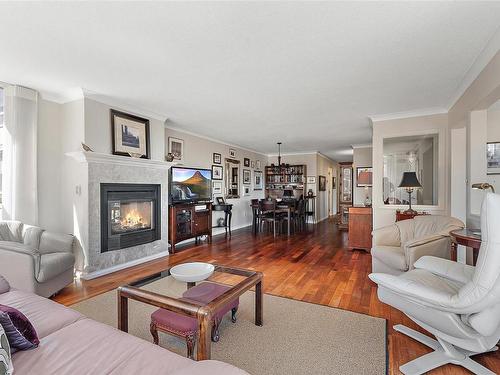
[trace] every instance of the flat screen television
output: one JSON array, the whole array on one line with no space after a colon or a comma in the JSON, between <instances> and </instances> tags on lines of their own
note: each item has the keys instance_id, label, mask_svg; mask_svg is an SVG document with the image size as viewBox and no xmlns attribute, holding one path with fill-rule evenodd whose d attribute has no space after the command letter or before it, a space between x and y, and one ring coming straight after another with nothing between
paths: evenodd
<instances>
[{"instance_id":1,"label":"flat screen television","mask_svg":"<svg viewBox=\"0 0 500 375\"><path fill-rule=\"evenodd\" d=\"M170 202L174 204L177 203L205 201L210 201L212 192L212 175L211 170L206 169L179 167L171 167L169 175L169 190Z\"/></svg>"}]
</instances>

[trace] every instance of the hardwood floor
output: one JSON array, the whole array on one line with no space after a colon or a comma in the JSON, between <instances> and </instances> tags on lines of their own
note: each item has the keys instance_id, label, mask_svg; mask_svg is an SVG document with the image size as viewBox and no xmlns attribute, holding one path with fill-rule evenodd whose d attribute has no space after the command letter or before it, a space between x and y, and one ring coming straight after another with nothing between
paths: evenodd
<instances>
[{"instance_id":1,"label":"hardwood floor","mask_svg":"<svg viewBox=\"0 0 500 375\"><path fill-rule=\"evenodd\" d=\"M178 253L165 258L146 263L92 280L75 282L61 291L54 299L59 302L68 305L81 301L185 261L203 261L246 268L264 272L264 292L271 294L334 307L388 319L388 334L389 374L399 374L398 366L430 351L423 345L393 330L392 326L401 323L414 328L419 328L399 311L378 301L376 285L369 280L367 276L371 271L371 256L363 251L351 251L347 249L347 232L339 232L331 219L309 227L308 232L287 237L276 237L262 234L255 236L247 229L234 232L231 240L226 240L224 236L215 236L211 244L191 245L178 248ZM495 372L500 372L500 356L497 352L474 357L479 362ZM467 370L454 366L448 365L432 372L432 374L468 374ZM234 280L220 277L220 281L230 282Z\"/></svg>"}]
</instances>

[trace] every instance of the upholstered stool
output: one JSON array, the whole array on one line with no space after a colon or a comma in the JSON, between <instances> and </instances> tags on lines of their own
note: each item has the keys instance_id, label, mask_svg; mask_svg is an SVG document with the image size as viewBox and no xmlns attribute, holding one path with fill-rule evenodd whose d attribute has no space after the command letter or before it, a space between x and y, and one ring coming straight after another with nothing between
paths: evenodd
<instances>
[{"instance_id":1,"label":"upholstered stool","mask_svg":"<svg viewBox=\"0 0 500 375\"><path fill-rule=\"evenodd\" d=\"M194 347L196 342L198 327L198 323L197 319L163 309L157 309L151 316L150 331L152 335L154 343L158 345L159 342L158 331L160 331L185 339L187 347L187 356L193 359ZM209 282L204 282L187 290L183 295L183 300L189 300L203 304L207 304L228 290L231 287ZM239 298L225 305L215 312L213 319L212 330L211 335L212 341L216 342L220 339L219 331L219 327L223 317L227 312L232 311L232 323L236 322L236 314L239 304Z\"/></svg>"},{"instance_id":2,"label":"upholstered stool","mask_svg":"<svg viewBox=\"0 0 500 375\"><path fill-rule=\"evenodd\" d=\"M210 282L202 282L183 293L183 299L189 300L204 304L207 304L212 301L231 288L228 286ZM223 306L217 311L215 312L211 335L212 341L216 342L220 339L219 330L220 324L225 314L231 310L232 314L231 320L234 324L236 321L236 315L239 304L239 299L236 299Z\"/></svg>"}]
</instances>

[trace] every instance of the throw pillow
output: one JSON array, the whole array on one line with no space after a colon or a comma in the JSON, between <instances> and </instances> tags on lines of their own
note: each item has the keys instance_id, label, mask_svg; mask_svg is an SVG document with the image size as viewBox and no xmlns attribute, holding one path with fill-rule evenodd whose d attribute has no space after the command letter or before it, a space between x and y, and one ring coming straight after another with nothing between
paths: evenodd
<instances>
[{"instance_id":1,"label":"throw pillow","mask_svg":"<svg viewBox=\"0 0 500 375\"><path fill-rule=\"evenodd\" d=\"M16 352L18 350L27 350L38 347L39 341L36 331L31 323L24 314L12 307L0 305L0 323L3 327L7 335L12 353Z\"/></svg>"},{"instance_id":2,"label":"throw pillow","mask_svg":"<svg viewBox=\"0 0 500 375\"><path fill-rule=\"evenodd\" d=\"M0 294L8 292L10 290L10 286L6 279L4 277L0 275Z\"/></svg>"},{"instance_id":3,"label":"throw pillow","mask_svg":"<svg viewBox=\"0 0 500 375\"><path fill-rule=\"evenodd\" d=\"M0 375L11 375L13 372L13 368L11 356L11 352L8 339L4 329L0 324Z\"/></svg>"}]
</instances>

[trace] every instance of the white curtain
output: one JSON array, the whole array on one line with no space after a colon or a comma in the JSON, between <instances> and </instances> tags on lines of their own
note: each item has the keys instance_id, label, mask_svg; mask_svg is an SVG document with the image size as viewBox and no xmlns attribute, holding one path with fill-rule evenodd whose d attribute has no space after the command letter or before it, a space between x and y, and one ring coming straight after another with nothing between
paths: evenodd
<instances>
[{"instance_id":1,"label":"white curtain","mask_svg":"<svg viewBox=\"0 0 500 375\"><path fill-rule=\"evenodd\" d=\"M37 103L38 95L36 91L18 86L6 86L5 91L5 118L3 142L4 146L2 168L2 220L19 220L27 224L38 225L37 176L37 124L38 110Z\"/></svg>"}]
</instances>

